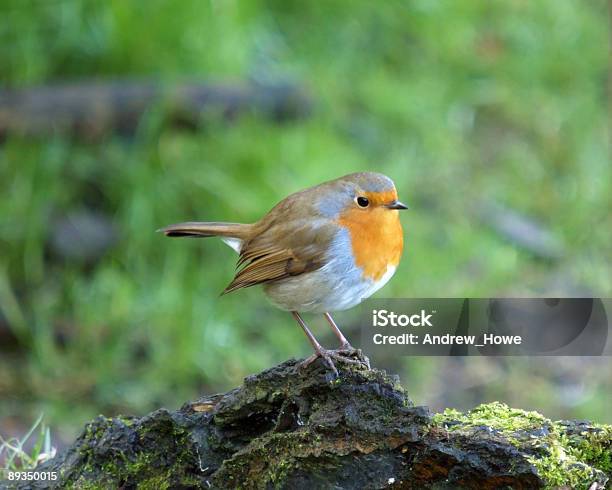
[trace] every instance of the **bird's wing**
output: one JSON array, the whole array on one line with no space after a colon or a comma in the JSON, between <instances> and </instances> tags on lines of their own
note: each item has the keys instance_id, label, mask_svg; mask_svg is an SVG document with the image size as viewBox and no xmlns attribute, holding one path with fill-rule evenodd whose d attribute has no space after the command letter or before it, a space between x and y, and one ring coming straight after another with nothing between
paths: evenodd
<instances>
[{"instance_id":1,"label":"bird's wing","mask_svg":"<svg viewBox=\"0 0 612 490\"><path fill-rule=\"evenodd\" d=\"M281 220L271 223L261 222L262 231L250 240L244 242L238 263L238 270L233 280L222 293L225 294L246 287L278 280L316 270L325 264L326 253L337 230L337 225L325 220L311 220L305 219L288 222Z\"/></svg>"}]
</instances>

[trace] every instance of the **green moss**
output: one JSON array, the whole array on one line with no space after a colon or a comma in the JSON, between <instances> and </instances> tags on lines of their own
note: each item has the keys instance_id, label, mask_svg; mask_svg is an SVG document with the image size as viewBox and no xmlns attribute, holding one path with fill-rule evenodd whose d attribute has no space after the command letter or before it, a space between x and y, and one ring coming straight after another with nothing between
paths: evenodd
<instances>
[{"instance_id":1,"label":"green moss","mask_svg":"<svg viewBox=\"0 0 612 490\"><path fill-rule=\"evenodd\" d=\"M190 478L181 478L181 474L184 462L182 458L184 455L177 457L174 467L160 472L156 470L152 464L156 459L155 455L148 453L141 453L135 460L130 461L123 457L107 461L102 465L100 473L96 472L94 468L90 465L85 467L80 479L75 484L75 488L108 488L109 486L98 483L91 483L87 478L92 475L96 475L96 479L101 474L105 475L110 482L116 482L120 480L127 480L143 478L143 475L148 475L138 484L138 488L146 490L151 489L166 489L171 487L171 483L178 476L182 484L193 483ZM120 452L118 456L123 456Z\"/></svg>"},{"instance_id":2,"label":"green moss","mask_svg":"<svg viewBox=\"0 0 612 490\"><path fill-rule=\"evenodd\" d=\"M484 426L494 429L520 450L525 452L527 460L534 466L548 488L567 486L574 488L587 488L595 481L605 480L604 474L610 475L612 469L611 454L612 426L594 425L589 430L573 436L568 436L561 422L554 422L536 412L511 408L499 402L481 405L470 411L463 413L453 409L448 409L433 416L434 426L442 427L448 431L464 431Z\"/></svg>"},{"instance_id":3,"label":"green moss","mask_svg":"<svg viewBox=\"0 0 612 490\"><path fill-rule=\"evenodd\" d=\"M136 420L139 420L135 417L118 415L115 419L120 421L126 425L126 426L130 427L134 424Z\"/></svg>"},{"instance_id":4,"label":"green moss","mask_svg":"<svg viewBox=\"0 0 612 490\"><path fill-rule=\"evenodd\" d=\"M101 488L112 488L120 481L140 481L137 488L148 489L166 489L172 487L173 483L177 481L184 485L192 484L196 487L199 482L193 481L191 477L184 474L185 462L190 456L190 445L186 443L185 439L188 435L184 428L171 424L159 424L138 427L137 431L141 437L154 430L160 442L158 450L162 452L171 450L176 453L175 447L180 449L171 468L157 468L152 464L159 459L157 452L144 452L133 455L129 458L120 450L113 451L108 457L101 461L99 457L94 457L94 450L99 441L103 438L106 431L114 425L120 424L131 427L135 424L135 419L126 417L106 418L101 416L86 426L84 436L79 451L83 461L80 474L67 486L74 488L96 489Z\"/></svg>"},{"instance_id":5,"label":"green moss","mask_svg":"<svg viewBox=\"0 0 612 490\"><path fill-rule=\"evenodd\" d=\"M546 488L555 488L561 486L568 486L573 489L582 488L588 489L593 482L597 480L600 475L596 469L589 465L580 461L568 451L558 439L552 439L549 443L545 455L529 456L527 458L530 463L535 467L539 476L546 482Z\"/></svg>"},{"instance_id":6,"label":"green moss","mask_svg":"<svg viewBox=\"0 0 612 490\"><path fill-rule=\"evenodd\" d=\"M594 466L606 473L608 476L612 475L612 426L608 425L593 424L591 430L582 432L577 436L567 437L567 443L571 449L572 454L581 460Z\"/></svg>"},{"instance_id":7,"label":"green moss","mask_svg":"<svg viewBox=\"0 0 612 490\"><path fill-rule=\"evenodd\" d=\"M291 470L295 465L295 464L290 461L286 459L282 459L270 467L269 475L269 481L276 486L280 486L287 478Z\"/></svg>"},{"instance_id":8,"label":"green moss","mask_svg":"<svg viewBox=\"0 0 612 490\"><path fill-rule=\"evenodd\" d=\"M170 486L168 479L168 475L164 474L165 475L158 475L154 477L148 479L141 482L137 485L138 490L167 490Z\"/></svg>"},{"instance_id":9,"label":"green moss","mask_svg":"<svg viewBox=\"0 0 612 490\"><path fill-rule=\"evenodd\" d=\"M99 490L109 488L109 485L106 485L101 482L93 482L83 479L85 478L81 478L75 482L71 484L67 485L66 489L67 488L71 490Z\"/></svg>"},{"instance_id":10,"label":"green moss","mask_svg":"<svg viewBox=\"0 0 612 490\"><path fill-rule=\"evenodd\" d=\"M552 422L537 412L511 408L504 404L499 402L493 402L488 404L483 404L464 414L454 409L446 409L444 412L433 415L433 420L435 424L444 425L447 430L451 431L473 427L486 426L501 432L506 435L510 435L518 431L533 430L541 427L544 425L552 425Z\"/></svg>"},{"instance_id":11,"label":"green moss","mask_svg":"<svg viewBox=\"0 0 612 490\"><path fill-rule=\"evenodd\" d=\"M106 430L112 423L112 419L99 415L96 419L86 425L85 434L85 439L87 442L99 439L103 435Z\"/></svg>"},{"instance_id":12,"label":"green moss","mask_svg":"<svg viewBox=\"0 0 612 490\"><path fill-rule=\"evenodd\" d=\"M296 465L296 459L303 456L302 448L325 448L325 441L321 438L314 439L310 433L304 432L295 432L293 433L276 433L265 436L258 440L252 442L248 455L236 455L223 463L222 468L215 478L221 480L238 478L238 481L247 481L252 477L252 472L256 472L258 480L267 482L273 488L281 488L292 470ZM318 449L312 449L315 453Z\"/></svg>"}]
</instances>

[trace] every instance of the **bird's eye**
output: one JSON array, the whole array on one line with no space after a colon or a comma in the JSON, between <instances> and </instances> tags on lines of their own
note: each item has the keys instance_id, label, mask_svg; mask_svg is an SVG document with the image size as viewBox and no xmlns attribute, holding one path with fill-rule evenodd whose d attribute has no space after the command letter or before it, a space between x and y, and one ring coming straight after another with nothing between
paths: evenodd
<instances>
[{"instance_id":1,"label":"bird's eye","mask_svg":"<svg viewBox=\"0 0 612 490\"><path fill-rule=\"evenodd\" d=\"M368 207L369 203L369 201L366 197L360 196L356 198L356 200L357 204L361 207L364 208Z\"/></svg>"}]
</instances>

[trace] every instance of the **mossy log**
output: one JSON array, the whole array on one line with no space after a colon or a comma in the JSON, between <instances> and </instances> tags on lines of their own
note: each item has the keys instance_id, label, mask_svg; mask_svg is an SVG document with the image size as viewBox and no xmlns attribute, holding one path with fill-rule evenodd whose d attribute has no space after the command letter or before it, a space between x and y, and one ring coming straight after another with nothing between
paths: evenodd
<instances>
[{"instance_id":1,"label":"mossy log","mask_svg":"<svg viewBox=\"0 0 612 490\"><path fill-rule=\"evenodd\" d=\"M538 413L512 409L500 403L484 404L465 414L451 409L435 416L424 406L414 406L396 377L379 370L342 369L335 379L318 363L300 371L297 361L291 360L259 374L247 377L242 387L188 403L175 412L161 409L143 417L99 417L87 425L78 439L68 450L36 470L58 472L59 480L53 483L38 483L38 487L150 489L179 488L480 488L541 488L546 487L605 488L611 469L611 427L578 421L552 422Z\"/></svg>"}]
</instances>

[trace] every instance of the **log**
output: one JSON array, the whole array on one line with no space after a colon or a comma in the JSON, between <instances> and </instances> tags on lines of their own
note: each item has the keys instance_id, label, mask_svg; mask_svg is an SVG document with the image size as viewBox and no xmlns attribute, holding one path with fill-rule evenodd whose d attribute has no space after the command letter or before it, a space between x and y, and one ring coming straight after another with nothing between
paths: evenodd
<instances>
[{"instance_id":1,"label":"log","mask_svg":"<svg viewBox=\"0 0 612 490\"><path fill-rule=\"evenodd\" d=\"M288 84L269 85L249 84L212 84L200 82L169 84L143 80L117 80L113 81L87 81L8 90L0 90L0 138L10 134L26 136L44 136L55 133L70 134L91 139L96 139L112 131L127 134L135 132L143 115L153 109L162 109L165 119L175 125L198 127L208 119L215 118L230 120L245 112L258 112L271 119L280 121L304 117L310 113L312 103L309 96L298 87Z\"/></svg>"},{"instance_id":2,"label":"log","mask_svg":"<svg viewBox=\"0 0 612 490\"><path fill-rule=\"evenodd\" d=\"M610 476L611 427L582 421L553 422L538 413L512 409L498 402L480 406L464 414L454 410L432 415L426 407L414 405L396 378L382 371L343 367L338 378L333 378L319 362L301 370L294 359L245 379L242 387L184 404L178 411L160 409L143 417L99 417L87 424L75 443L64 452L36 469L58 473L57 482L4 483L10 488L157 488L276 488L299 489L326 488L506 488L525 489L548 487L603 488Z\"/></svg>"}]
</instances>

